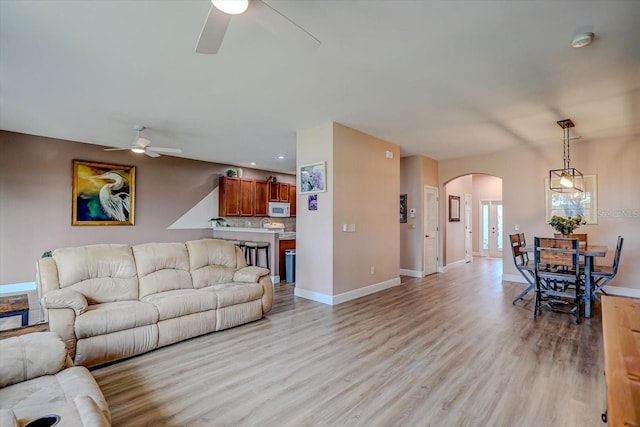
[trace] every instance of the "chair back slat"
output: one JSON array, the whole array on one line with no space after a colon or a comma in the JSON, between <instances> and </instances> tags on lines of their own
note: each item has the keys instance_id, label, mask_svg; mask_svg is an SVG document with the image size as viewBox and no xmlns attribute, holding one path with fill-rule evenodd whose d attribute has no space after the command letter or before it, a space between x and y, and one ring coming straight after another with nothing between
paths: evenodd
<instances>
[{"instance_id":1,"label":"chair back slat","mask_svg":"<svg viewBox=\"0 0 640 427\"><path fill-rule=\"evenodd\" d=\"M544 264L574 268L578 265L578 239L552 238L540 238L536 237L535 242L536 264Z\"/></svg>"}]
</instances>

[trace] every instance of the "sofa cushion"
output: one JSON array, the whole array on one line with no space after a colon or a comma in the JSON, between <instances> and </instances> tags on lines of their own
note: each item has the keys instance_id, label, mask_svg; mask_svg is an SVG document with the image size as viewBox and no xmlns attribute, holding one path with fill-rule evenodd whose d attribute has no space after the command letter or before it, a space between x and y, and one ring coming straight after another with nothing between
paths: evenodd
<instances>
[{"instance_id":1,"label":"sofa cushion","mask_svg":"<svg viewBox=\"0 0 640 427\"><path fill-rule=\"evenodd\" d=\"M200 290L204 293L212 293L216 295L218 308L221 308L233 305L261 299L264 291L262 285L255 283L227 283L215 285Z\"/></svg>"},{"instance_id":2,"label":"sofa cushion","mask_svg":"<svg viewBox=\"0 0 640 427\"><path fill-rule=\"evenodd\" d=\"M197 289L212 285L232 282L235 271L239 268L245 267L246 264L240 250L233 244L226 241L214 239L203 239L205 240L188 241L186 245L189 255L190 269L193 282L193 287Z\"/></svg>"},{"instance_id":3,"label":"sofa cushion","mask_svg":"<svg viewBox=\"0 0 640 427\"><path fill-rule=\"evenodd\" d=\"M54 250L52 256L56 263L60 288L70 288L79 292L85 296L89 304L138 299L138 283L136 266L131 247L127 245L106 244L102 245L94 245L72 248L63 248Z\"/></svg>"},{"instance_id":4,"label":"sofa cushion","mask_svg":"<svg viewBox=\"0 0 640 427\"><path fill-rule=\"evenodd\" d=\"M60 415L63 425L76 426L81 426L85 425L80 414L76 405L75 398L79 396L86 396L94 401L93 410L100 411L96 418L104 418L109 421L110 415L106 401L96 382L87 369L83 367L71 367L64 370L55 375L47 375L19 383L0 389L0 409L11 409L21 425L48 414ZM85 403L82 410L92 410Z\"/></svg>"},{"instance_id":5,"label":"sofa cushion","mask_svg":"<svg viewBox=\"0 0 640 427\"><path fill-rule=\"evenodd\" d=\"M45 375L52 375L67 367L67 351L61 339L54 332L43 332L23 335L0 340L0 387L5 387L9 385L25 381Z\"/></svg>"},{"instance_id":6,"label":"sofa cushion","mask_svg":"<svg viewBox=\"0 0 640 427\"><path fill-rule=\"evenodd\" d=\"M148 243L134 246L133 251L138 272L139 282L139 297L142 298L148 295L161 292L178 289L193 289L191 277L189 270L189 256L185 244L181 243Z\"/></svg>"},{"instance_id":7,"label":"sofa cushion","mask_svg":"<svg viewBox=\"0 0 640 427\"><path fill-rule=\"evenodd\" d=\"M154 305L145 302L137 301L120 301L116 302L90 305L82 315L76 317L74 329L78 339L106 334L147 325L155 324L159 319L158 311Z\"/></svg>"},{"instance_id":8,"label":"sofa cushion","mask_svg":"<svg viewBox=\"0 0 640 427\"><path fill-rule=\"evenodd\" d=\"M146 297L142 300L155 306L159 313L159 319L164 320L210 310L215 310L217 307L217 295L210 293L204 293L198 290L190 289L182 289L153 294Z\"/></svg>"}]
</instances>

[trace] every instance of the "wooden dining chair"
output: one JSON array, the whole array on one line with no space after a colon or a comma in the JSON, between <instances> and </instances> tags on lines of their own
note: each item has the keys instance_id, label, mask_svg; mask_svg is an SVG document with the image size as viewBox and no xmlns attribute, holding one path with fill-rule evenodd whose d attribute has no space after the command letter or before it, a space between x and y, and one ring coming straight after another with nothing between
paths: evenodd
<instances>
[{"instance_id":1,"label":"wooden dining chair","mask_svg":"<svg viewBox=\"0 0 640 427\"><path fill-rule=\"evenodd\" d=\"M576 323L580 323L580 309L583 298L583 288L581 284L579 256L579 239L545 238L535 237L534 248L534 270L536 289L534 312L534 318L541 314L543 305L550 310L558 311L575 315Z\"/></svg>"},{"instance_id":2,"label":"wooden dining chair","mask_svg":"<svg viewBox=\"0 0 640 427\"><path fill-rule=\"evenodd\" d=\"M594 266L591 277L592 276L594 284L594 288L592 294L597 300L601 302L600 298L596 293L601 291L604 295L608 295L603 288L617 275L624 238L620 236L618 236L616 248L612 266Z\"/></svg>"},{"instance_id":3,"label":"wooden dining chair","mask_svg":"<svg viewBox=\"0 0 640 427\"><path fill-rule=\"evenodd\" d=\"M530 261L527 253L521 251L521 247L526 245L525 235L522 233L510 235L511 248L515 266L525 279L528 284L527 288L520 293L512 302L514 304L535 288L534 262Z\"/></svg>"}]
</instances>

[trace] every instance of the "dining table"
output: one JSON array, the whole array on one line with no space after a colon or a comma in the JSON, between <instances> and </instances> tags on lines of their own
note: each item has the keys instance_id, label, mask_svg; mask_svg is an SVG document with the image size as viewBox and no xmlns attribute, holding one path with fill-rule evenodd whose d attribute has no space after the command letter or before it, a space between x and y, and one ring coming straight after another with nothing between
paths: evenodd
<instances>
[{"instance_id":1,"label":"dining table","mask_svg":"<svg viewBox=\"0 0 640 427\"><path fill-rule=\"evenodd\" d=\"M585 291L585 297L584 312L585 318L591 318L591 313L592 293L594 286L592 275L594 264L594 257L605 257L607 253L608 247L605 245L588 244L579 246L579 255L584 258ZM535 249L533 244L528 244L520 248L521 252L533 253Z\"/></svg>"}]
</instances>

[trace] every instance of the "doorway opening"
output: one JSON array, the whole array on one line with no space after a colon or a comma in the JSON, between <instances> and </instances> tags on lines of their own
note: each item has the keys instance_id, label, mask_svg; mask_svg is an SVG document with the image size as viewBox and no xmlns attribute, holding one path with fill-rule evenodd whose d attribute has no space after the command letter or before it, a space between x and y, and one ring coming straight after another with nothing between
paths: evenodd
<instances>
[{"instance_id":1,"label":"doorway opening","mask_svg":"<svg viewBox=\"0 0 640 427\"><path fill-rule=\"evenodd\" d=\"M474 256L481 256L502 257L501 253L503 245L502 218L504 214L502 203L502 178L485 174L467 174L450 180L443 185L443 199L448 200L450 196L459 197L462 202L459 215L454 212L452 217L449 211L449 204L444 204L445 213L443 222L444 226L441 235L443 242L443 267L454 264L472 262Z\"/></svg>"}]
</instances>

